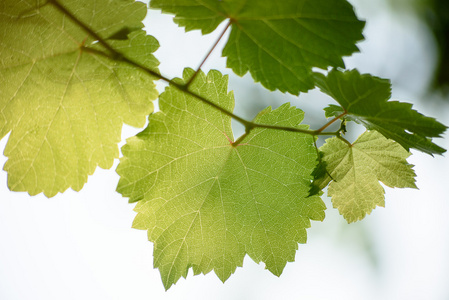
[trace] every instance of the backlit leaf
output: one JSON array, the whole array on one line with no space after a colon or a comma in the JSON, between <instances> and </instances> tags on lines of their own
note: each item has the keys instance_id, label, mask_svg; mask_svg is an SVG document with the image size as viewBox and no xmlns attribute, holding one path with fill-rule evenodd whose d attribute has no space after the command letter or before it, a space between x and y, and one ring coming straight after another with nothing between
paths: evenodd
<instances>
[{"instance_id":1,"label":"backlit leaf","mask_svg":"<svg viewBox=\"0 0 449 300\"><path fill-rule=\"evenodd\" d=\"M415 181L415 174L411 165L407 163L406 159L410 154L397 143L386 138L376 131L370 131L363 134L351 146L336 137L328 139L320 149L323 154L323 160L326 165L327 172L321 172L322 177L315 180L314 185L319 191L329 184L328 195L332 197L332 203L349 223L362 219L377 206L385 207L384 196L384 190L379 181L390 187L408 188L416 188Z\"/></svg>"},{"instance_id":2,"label":"backlit leaf","mask_svg":"<svg viewBox=\"0 0 449 300\"><path fill-rule=\"evenodd\" d=\"M15 191L26 191L32 195L43 192L46 196L50 197L69 188L79 191L97 166L109 169L119 153L117 148L123 123L141 127L145 124L146 117L153 109L152 100L158 96L151 76L129 65L109 59L103 46L64 13L57 9L51 2L29 0L25 1L3 0L0 5L0 138L11 132L4 154L9 158L4 167L8 174L8 187ZM158 63L151 53L159 47L157 41L140 30L143 26L141 22L146 13L146 5L129 0L121 1L95 0L88 1L65 0L60 3L101 37L109 40L110 45L126 56L147 67L156 70ZM126 39L119 32L129 33ZM134 28L133 32L127 32L126 28Z\"/></svg>"},{"instance_id":3,"label":"backlit leaf","mask_svg":"<svg viewBox=\"0 0 449 300\"><path fill-rule=\"evenodd\" d=\"M124 156L117 169L120 179L117 190L131 201L140 201L134 209L138 212L133 227L148 230L148 239L154 243L154 266L160 269L164 286L168 288L182 276L186 277L190 267L196 274L214 271L223 282L241 265L246 253L256 262L263 262L273 274L280 275L288 261L293 261L299 243L306 243L306 228L310 227L310 220L323 220L325 207L319 196L307 197L313 170L316 164L316 154L312 136L299 133L256 128L237 145L232 145L231 118L175 88L170 86L160 97L160 112L149 116L149 126L138 135L128 139L122 150ZM210 71L208 75L200 72L189 89L232 112L234 104L233 94L227 92L227 77L223 77L218 71ZM306 125L299 125L303 118L303 111L285 104L272 112L270 108L263 111L256 117L255 122L307 129ZM185 70L184 80L193 75L192 70Z\"/></svg>"}]
</instances>

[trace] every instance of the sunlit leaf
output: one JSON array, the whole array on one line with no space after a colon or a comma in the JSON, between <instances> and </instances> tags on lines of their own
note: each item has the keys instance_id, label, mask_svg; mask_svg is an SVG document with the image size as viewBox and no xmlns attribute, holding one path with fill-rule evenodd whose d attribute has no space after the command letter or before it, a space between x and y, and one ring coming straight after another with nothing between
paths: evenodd
<instances>
[{"instance_id":1,"label":"sunlit leaf","mask_svg":"<svg viewBox=\"0 0 449 300\"><path fill-rule=\"evenodd\" d=\"M232 145L231 118L173 87L168 87L160 98L160 112L149 116L149 126L138 135L128 139L122 150L124 156L117 169L120 179L117 190L132 201L140 201L134 209L138 212L133 227L148 230L148 239L154 242L154 266L159 268L164 285L168 288L182 276L186 277L190 267L196 274L214 271L223 282L241 265L246 253L256 262L263 262L273 274L280 275L288 261L293 261L299 243L306 243L306 228L310 227L310 220L323 220L325 206L319 197L307 197L313 170L316 164L316 151L313 145L313 137L302 133L256 128L237 145ZM223 77L218 71L210 71L207 76L200 72L190 89L231 112L234 105L233 93L227 93L227 77ZM296 127L306 129L306 125L299 125L303 118L303 111L285 104L272 112L269 108L260 113L255 122L267 124ZM184 72L184 80L193 75L190 69Z\"/></svg>"},{"instance_id":2,"label":"sunlit leaf","mask_svg":"<svg viewBox=\"0 0 449 300\"><path fill-rule=\"evenodd\" d=\"M416 188L415 181L415 174L411 165L407 163L406 159L410 154L397 143L386 138L376 131L372 131L363 133L351 146L336 137L328 139L321 149L327 172L322 172L313 184L319 191L329 184L328 195L332 197L332 203L349 223L362 219L377 206L385 207L384 190L379 181L390 187L409 188Z\"/></svg>"},{"instance_id":3,"label":"sunlit leaf","mask_svg":"<svg viewBox=\"0 0 449 300\"><path fill-rule=\"evenodd\" d=\"M4 167L8 174L8 187L15 191L26 191L32 195L43 192L46 196L50 197L69 188L79 191L97 166L109 169L119 153L117 148L123 123L139 127L144 126L146 117L153 109L152 101L157 96L152 77L130 65L109 59L103 46L51 2L4 0L0 4L0 138L11 132L4 154L9 158ZM108 40L111 46L140 64L156 70L158 63L151 53L159 47L157 41L140 30L146 11L146 5L129 0L121 1L95 0L91 1L61 1L64 7L103 38L112 38L124 28L135 28L125 39Z\"/></svg>"}]
</instances>

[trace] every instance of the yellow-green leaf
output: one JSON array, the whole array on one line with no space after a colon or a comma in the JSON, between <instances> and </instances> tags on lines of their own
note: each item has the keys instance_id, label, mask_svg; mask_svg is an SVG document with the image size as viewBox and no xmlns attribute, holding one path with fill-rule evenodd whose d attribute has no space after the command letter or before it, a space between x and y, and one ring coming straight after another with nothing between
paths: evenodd
<instances>
[{"instance_id":1,"label":"yellow-green leaf","mask_svg":"<svg viewBox=\"0 0 449 300\"><path fill-rule=\"evenodd\" d=\"M49 197L70 188L79 191L97 166L109 169L119 153L117 148L123 123L143 127L146 117L153 109L152 101L157 96L152 77L130 65L108 58L109 52L85 30L50 1L28 1L3 0L0 5L0 138L11 132L4 154L9 158L4 167L8 174L8 187L14 191L27 191L31 196L42 192ZM143 26L141 22L146 13L146 5L129 0L119 1L98 0L86 1L65 0L58 2L78 19L104 39L112 38L127 28L133 29L126 38L107 40L111 47L144 66L156 70L158 63L152 54L158 47L157 41L140 30Z\"/></svg>"},{"instance_id":2,"label":"yellow-green leaf","mask_svg":"<svg viewBox=\"0 0 449 300\"><path fill-rule=\"evenodd\" d=\"M349 223L362 219L377 206L384 206L384 190L379 181L390 187L409 188L416 188L415 181L415 174L411 165L407 163L406 159L410 154L397 143L386 138L376 131L368 131L363 134L351 145L335 137L328 139L320 149L323 154L322 159L326 165L327 173L323 172L321 178L316 179L314 183L319 189L323 189L330 182L328 189L328 195L332 197L333 206L338 209L340 213Z\"/></svg>"},{"instance_id":3,"label":"yellow-green leaf","mask_svg":"<svg viewBox=\"0 0 449 300\"><path fill-rule=\"evenodd\" d=\"M299 243L306 243L306 228L310 227L310 220L323 220L325 207L319 196L307 197L313 170L316 164L316 154L312 136L300 133L257 128L252 130L238 145L232 145L231 118L170 85L160 97L160 112L149 116L149 126L138 135L128 139L122 150L124 156L117 169L120 179L117 190L131 201L140 201L134 209L138 212L133 227L148 230L148 239L154 243L154 266L160 269L164 286L168 288L182 276L186 277L190 267L196 274L214 271L223 282L241 265L246 253L256 262L262 261L273 274L280 275L287 262L293 261ZM233 94L227 92L227 79L217 71L210 71L207 76L201 71L188 89L232 112L234 104ZM254 121L265 124L296 127L306 129L306 125L299 125L303 118L303 111L285 104L272 112L269 108L260 113ZM185 70L184 77L185 81L192 76L193 70Z\"/></svg>"}]
</instances>

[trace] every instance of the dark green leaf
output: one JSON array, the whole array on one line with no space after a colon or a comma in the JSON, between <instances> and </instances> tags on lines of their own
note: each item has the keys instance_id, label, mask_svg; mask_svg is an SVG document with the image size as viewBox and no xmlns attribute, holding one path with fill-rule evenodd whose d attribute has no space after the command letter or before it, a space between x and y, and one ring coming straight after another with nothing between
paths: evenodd
<instances>
[{"instance_id":1,"label":"dark green leaf","mask_svg":"<svg viewBox=\"0 0 449 300\"><path fill-rule=\"evenodd\" d=\"M233 69L236 74L243 76L249 71L255 80L261 83L270 90L278 89L283 92L288 92L295 95L313 88L312 68L317 67L325 69L329 66L344 67L342 56L350 55L358 50L354 43L363 39L362 30L365 24L356 18L352 6L345 0L285 0L281 1L263 0L248 0L244 1L228 0L219 1L215 0L151 0L150 7L160 9L164 12L175 14L174 21L188 30L199 29L205 34L212 32L224 19L230 19L232 30L228 41L223 51L223 55L227 57L227 66Z\"/></svg>"},{"instance_id":2,"label":"dark green leaf","mask_svg":"<svg viewBox=\"0 0 449 300\"><path fill-rule=\"evenodd\" d=\"M367 74L361 75L357 70L345 71L334 70L329 73L327 77L322 74L316 73L315 77L317 84L322 91L336 100L341 105L341 109L334 105L325 109L327 117L331 115L336 116L344 112L347 113L346 119L355 121L362 124L367 128L377 130L386 137L395 140L406 149L414 148L429 154L443 154L446 150L433 143L431 138L436 137L440 137L447 127L437 121L433 118L427 117L412 109L412 104L395 101L389 101L391 94L391 86L390 81Z\"/></svg>"}]
</instances>

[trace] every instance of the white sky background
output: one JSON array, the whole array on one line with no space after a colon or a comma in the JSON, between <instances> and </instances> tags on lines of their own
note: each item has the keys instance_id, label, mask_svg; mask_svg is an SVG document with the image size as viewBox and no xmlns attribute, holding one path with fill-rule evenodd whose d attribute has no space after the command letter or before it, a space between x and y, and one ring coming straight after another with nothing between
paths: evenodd
<instances>
[{"instance_id":1,"label":"white sky background","mask_svg":"<svg viewBox=\"0 0 449 300\"><path fill-rule=\"evenodd\" d=\"M295 263L288 263L280 279L248 259L224 285L213 273L181 279L168 292L164 291L158 271L152 268L152 244L146 240L146 232L130 228L135 214L125 198L114 191L119 178L114 170L97 170L81 192L68 191L51 199L41 196L31 197L24 193L12 193L6 187L6 172L0 171L0 300L105 299L323 299L368 300L372 299L449 300L449 199L446 186L449 182L449 160L440 156L435 158L416 152L408 161L416 165L418 190L386 189L386 208L378 208L362 222L347 225L327 201L327 217L323 223L313 221L307 244L299 246ZM363 53L346 59L348 69L355 66L361 71L392 79L394 98L415 103L416 109L449 125L449 105L442 102L428 102L423 95L434 61L432 40L429 33L412 19L400 19L384 10L380 0L375 5L363 0L354 1L358 15L368 21L365 33L366 41L360 44ZM185 66L196 67L214 42L219 32L203 37L197 31L186 34L171 21L171 16L162 16L151 10L147 25L149 31L161 42L161 49L155 54L161 62L160 71L169 77L180 76ZM277 93L268 93L248 76L241 79L227 69L218 49L206 64L205 69L215 68L230 75L230 89L235 91L238 114L248 118L253 117L249 109L254 105L260 110L269 105L278 106L283 101L289 101L308 112L321 113L322 104L330 101L325 98L315 99L320 93L314 92L300 100ZM125 127L123 134L124 139L141 130ZM436 141L440 145L449 149L449 139ZM7 137L0 142L0 149L4 149ZM0 165L4 164L6 157L0 156ZM324 119L308 121L323 123Z\"/></svg>"}]
</instances>

